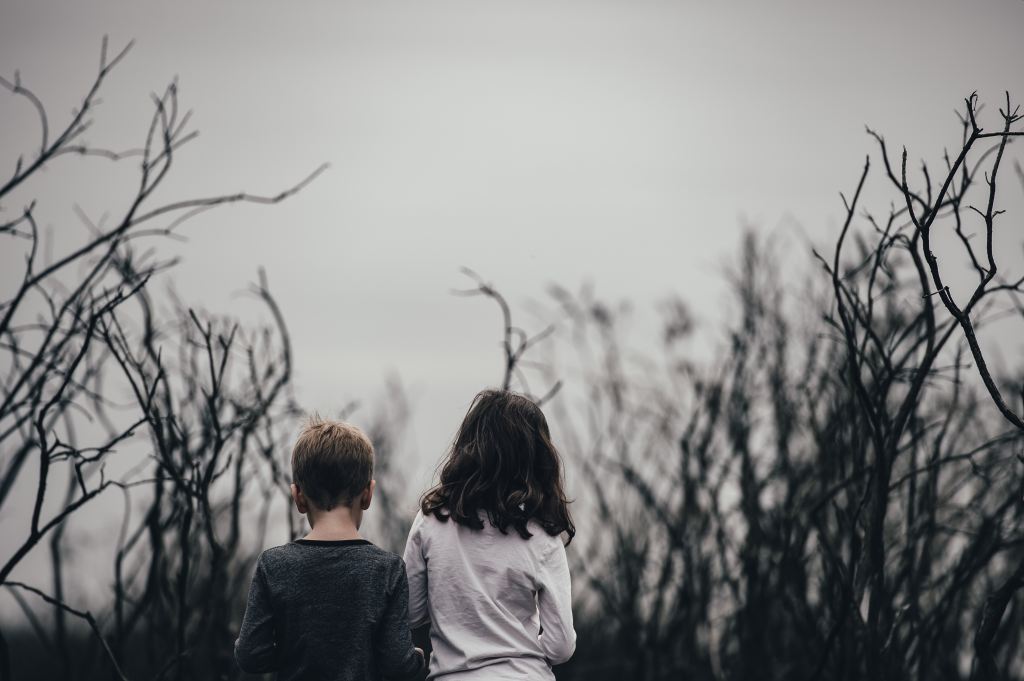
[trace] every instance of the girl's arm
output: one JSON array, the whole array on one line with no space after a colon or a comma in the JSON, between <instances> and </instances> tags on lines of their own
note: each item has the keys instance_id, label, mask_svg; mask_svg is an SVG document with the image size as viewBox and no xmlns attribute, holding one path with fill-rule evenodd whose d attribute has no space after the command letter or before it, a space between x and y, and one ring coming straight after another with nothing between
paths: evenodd
<instances>
[{"instance_id":1,"label":"girl's arm","mask_svg":"<svg viewBox=\"0 0 1024 681\"><path fill-rule=\"evenodd\" d=\"M570 659L575 650L576 636L573 626L571 595L571 584L566 553L564 546L558 538L554 544L542 558L539 567L538 607L542 632L539 637L542 650L551 665L555 665L563 663Z\"/></svg>"},{"instance_id":2,"label":"girl's arm","mask_svg":"<svg viewBox=\"0 0 1024 681\"><path fill-rule=\"evenodd\" d=\"M429 613L427 605L427 570L426 561L423 554L422 539L420 531L424 519L421 512L418 512L413 522L404 553L404 558L409 588L409 622L410 628L415 629L429 623Z\"/></svg>"}]
</instances>

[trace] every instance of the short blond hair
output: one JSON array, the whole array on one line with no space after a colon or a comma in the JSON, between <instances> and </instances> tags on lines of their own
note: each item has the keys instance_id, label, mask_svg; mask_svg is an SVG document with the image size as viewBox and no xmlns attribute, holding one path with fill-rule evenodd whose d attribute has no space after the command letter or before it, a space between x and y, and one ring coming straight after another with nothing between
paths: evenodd
<instances>
[{"instance_id":1,"label":"short blond hair","mask_svg":"<svg viewBox=\"0 0 1024 681\"><path fill-rule=\"evenodd\" d=\"M371 441L363 431L352 424L322 418L314 413L307 420L293 448L291 457L292 479L307 499L319 510L330 510L339 505L351 505L368 486L372 478L374 450Z\"/></svg>"}]
</instances>

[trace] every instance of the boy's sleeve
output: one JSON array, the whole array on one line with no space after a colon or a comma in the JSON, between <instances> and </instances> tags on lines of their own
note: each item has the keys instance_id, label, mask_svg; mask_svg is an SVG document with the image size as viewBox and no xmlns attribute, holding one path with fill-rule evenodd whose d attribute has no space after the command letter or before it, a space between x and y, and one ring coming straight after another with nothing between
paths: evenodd
<instances>
[{"instance_id":1,"label":"boy's sleeve","mask_svg":"<svg viewBox=\"0 0 1024 681\"><path fill-rule=\"evenodd\" d=\"M410 627L415 629L429 623L429 613L427 605L427 565L423 554L422 539L420 531L423 520L422 512L418 512L411 527L404 553L404 559L409 587L409 619Z\"/></svg>"},{"instance_id":2,"label":"boy's sleeve","mask_svg":"<svg viewBox=\"0 0 1024 681\"><path fill-rule=\"evenodd\" d=\"M376 656L377 666L383 677L397 679L419 678L425 667L423 655L413 646L408 616L409 592L405 568L400 559L395 555L395 566L392 573L392 588L380 623L376 640Z\"/></svg>"},{"instance_id":3,"label":"boy's sleeve","mask_svg":"<svg viewBox=\"0 0 1024 681\"><path fill-rule=\"evenodd\" d=\"M542 632L539 639L543 653L552 665L564 663L570 659L575 650L576 636L573 625L570 576L565 548L559 539L540 561L538 579L538 607Z\"/></svg>"},{"instance_id":4,"label":"boy's sleeve","mask_svg":"<svg viewBox=\"0 0 1024 681\"><path fill-rule=\"evenodd\" d=\"M262 673L275 671L277 665L272 606L269 587L261 554L250 587L246 609L234 650L237 663L242 670L249 673Z\"/></svg>"}]
</instances>

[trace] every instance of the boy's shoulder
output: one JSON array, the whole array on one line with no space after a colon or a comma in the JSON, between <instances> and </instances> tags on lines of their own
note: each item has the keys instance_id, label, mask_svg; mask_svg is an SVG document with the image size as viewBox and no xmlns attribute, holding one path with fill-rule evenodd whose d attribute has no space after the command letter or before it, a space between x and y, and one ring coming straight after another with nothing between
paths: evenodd
<instances>
[{"instance_id":1,"label":"boy's shoulder","mask_svg":"<svg viewBox=\"0 0 1024 681\"><path fill-rule=\"evenodd\" d=\"M405 568L401 557L366 540L326 541L296 540L281 545L265 549L259 556L258 563L267 569L294 564L298 562L317 561L327 559L342 559L350 556L366 566L376 565L384 569Z\"/></svg>"}]
</instances>

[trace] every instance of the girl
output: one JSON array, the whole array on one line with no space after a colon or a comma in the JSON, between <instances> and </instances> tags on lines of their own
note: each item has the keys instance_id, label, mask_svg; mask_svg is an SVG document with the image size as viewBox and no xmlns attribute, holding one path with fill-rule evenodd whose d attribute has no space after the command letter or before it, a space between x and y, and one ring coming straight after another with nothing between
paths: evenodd
<instances>
[{"instance_id":1,"label":"girl","mask_svg":"<svg viewBox=\"0 0 1024 681\"><path fill-rule=\"evenodd\" d=\"M439 483L423 495L404 553L409 583L411 624L414 628L430 623L433 652L429 678L456 681L515 679L555 679L550 666L568 661L575 649L568 565L561 534L570 542L575 533L562 486L561 463L541 409L525 396L506 391L486 390L476 395L441 468Z\"/></svg>"}]
</instances>

